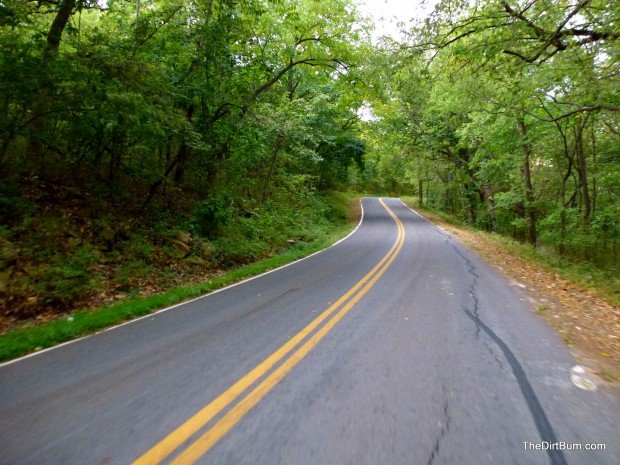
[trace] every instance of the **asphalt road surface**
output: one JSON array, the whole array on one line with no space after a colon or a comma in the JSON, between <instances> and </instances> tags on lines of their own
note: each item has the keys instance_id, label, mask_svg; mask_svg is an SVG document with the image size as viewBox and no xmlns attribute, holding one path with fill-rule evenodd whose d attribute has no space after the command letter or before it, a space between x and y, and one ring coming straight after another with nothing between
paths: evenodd
<instances>
[{"instance_id":1,"label":"asphalt road surface","mask_svg":"<svg viewBox=\"0 0 620 465\"><path fill-rule=\"evenodd\" d=\"M0 464L22 465L116 464L353 465L620 464L619 407L613 394L601 386L597 391L582 390L570 382L570 370L576 363L561 339L534 314L523 292L440 229L420 217L396 199L364 199L364 218L357 231L340 243L309 258L244 283L139 320L0 367ZM592 444L604 444L605 450L585 450Z\"/></svg>"}]
</instances>

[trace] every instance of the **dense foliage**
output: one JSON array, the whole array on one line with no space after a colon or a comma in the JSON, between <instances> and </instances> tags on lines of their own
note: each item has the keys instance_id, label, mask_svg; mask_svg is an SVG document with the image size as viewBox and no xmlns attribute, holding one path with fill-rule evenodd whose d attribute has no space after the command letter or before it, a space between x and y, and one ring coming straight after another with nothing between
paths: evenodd
<instances>
[{"instance_id":1,"label":"dense foliage","mask_svg":"<svg viewBox=\"0 0 620 465\"><path fill-rule=\"evenodd\" d=\"M155 272L180 272L172 266L184 258L211 268L250 261L298 241L311 241L329 225L330 205L316 195L345 184L350 164L361 164L364 147L354 130L361 97L356 55L362 53L364 33L348 0L76 0L0 1L0 239L3 249L0 286L6 314L24 305L35 313L44 307L55 308L104 289L102 282L112 281L116 294L142 283Z\"/></svg>"},{"instance_id":2,"label":"dense foliage","mask_svg":"<svg viewBox=\"0 0 620 465\"><path fill-rule=\"evenodd\" d=\"M392 191L416 191L420 203L455 214L471 224L554 250L565 257L612 267L617 264L620 173L620 85L620 7L612 2L600 1L561 2L556 0L462 2L457 0L440 1L431 17L410 31L407 45L385 48L392 58L382 63L385 98L374 110L380 119L374 123L369 135L375 142L367 164L375 173L375 188Z\"/></svg>"}]
</instances>

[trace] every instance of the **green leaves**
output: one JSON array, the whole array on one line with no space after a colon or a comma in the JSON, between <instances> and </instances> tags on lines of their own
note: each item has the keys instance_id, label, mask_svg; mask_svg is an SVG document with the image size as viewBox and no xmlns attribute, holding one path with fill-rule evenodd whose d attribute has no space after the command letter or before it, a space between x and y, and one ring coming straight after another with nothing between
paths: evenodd
<instances>
[{"instance_id":1,"label":"green leaves","mask_svg":"<svg viewBox=\"0 0 620 465\"><path fill-rule=\"evenodd\" d=\"M613 249L619 228L606 220L610 206L618 203L618 192L608 181L617 178L612 158L618 159L619 134L618 129L618 27L620 10L602 2L565 3L552 0L538 0L528 3L507 1L470 3L448 0L440 2L431 17L422 25L411 30L408 46L389 51L374 60L375 66L380 65L382 95L371 103L380 120L369 124L368 137L373 143L366 163L375 176L368 184L382 191L417 192L420 203L443 208L477 225L495 225L499 231L521 239L535 237L535 226L542 228L541 240L574 258L587 258L601 263L618 262Z\"/></svg>"}]
</instances>

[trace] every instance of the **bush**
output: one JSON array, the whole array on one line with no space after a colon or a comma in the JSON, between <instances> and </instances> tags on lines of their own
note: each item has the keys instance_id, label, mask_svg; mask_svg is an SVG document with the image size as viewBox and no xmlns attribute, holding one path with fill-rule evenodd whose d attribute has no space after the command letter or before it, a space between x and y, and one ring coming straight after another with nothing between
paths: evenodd
<instances>
[{"instance_id":1,"label":"bush","mask_svg":"<svg viewBox=\"0 0 620 465\"><path fill-rule=\"evenodd\" d=\"M0 180L0 222L9 224L16 222L25 215L35 211L35 206L31 203L20 194L17 185L13 182L8 182L4 180Z\"/></svg>"},{"instance_id":2,"label":"bush","mask_svg":"<svg viewBox=\"0 0 620 465\"><path fill-rule=\"evenodd\" d=\"M90 268L98 262L98 256L86 247L81 247L69 258L61 254L56 254L53 258L51 264L43 269L39 268L40 274L35 272L35 279L38 278L35 286L40 297L43 301L48 303L55 302L67 303L76 298L84 294L97 288L97 282Z\"/></svg>"},{"instance_id":3,"label":"bush","mask_svg":"<svg viewBox=\"0 0 620 465\"><path fill-rule=\"evenodd\" d=\"M134 260L121 264L116 271L116 278L119 284L126 286L134 284L136 280L146 277L153 270L152 266L147 264L142 260Z\"/></svg>"},{"instance_id":4,"label":"bush","mask_svg":"<svg viewBox=\"0 0 620 465\"><path fill-rule=\"evenodd\" d=\"M218 235L222 228L228 224L231 218L231 211L232 203L230 198L226 196L219 196L202 201L194 212L193 225L193 229L198 234L212 239Z\"/></svg>"},{"instance_id":5,"label":"bush","mask_svg":"<svg viewBox=\"0 0 620 465\"><path fill-rule=\"evenodd\" d=\"M148 239L141 235L135 235L124 243L122 249L122 253L125 260L137 260L145 262L149 260L153 252L153 244Z\"/></svg>"}]
</instances>

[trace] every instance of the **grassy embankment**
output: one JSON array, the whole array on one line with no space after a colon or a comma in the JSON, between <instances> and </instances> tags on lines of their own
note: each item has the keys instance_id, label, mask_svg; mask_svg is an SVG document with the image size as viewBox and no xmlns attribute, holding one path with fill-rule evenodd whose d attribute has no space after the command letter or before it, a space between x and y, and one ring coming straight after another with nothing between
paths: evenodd
<instances>
[{"instance_id":1,"label":"grassy embankment","mask_svg":"<svg viewBox=\"0 0 620 465\"><path fill-rule=\"evenodd\" d=\"M323 197L314 196L302 205L290 206L275 204L229 219L215 238L209 239L177 229L171 231L165 227L148 236L143 229L129 233L118 247L119 252L103 253L97 250L94 241L76 237L78 245L65 257L58 253L48 254L48 258L41 258L41 250L38 246L20 244L39 264L18 275L12 288L19 291L25 288L33 294L18 296L12 300L29 310L26 318L12 317L8 328L0 337L0 360L6 360L83 336L122 322L195 297L296 260L328 246L349 232L359 219L359 206L352 194L332 193ZM56 294L63 292L63 287L74 297L75 301L58 299ZM42 287L36 284L43 278L50 280ZM88 265L80 266L84 255ZM82 305L84 309L75 311L75 305ZM40 234L50 234L44 226ZM27 307L32 302L40 305ZM100 272L107 269L113 270L108 273ZM190 223L185 229L193 230ZM31 277L40 271L41 276Z\"/></svg>"}]
</instances>

